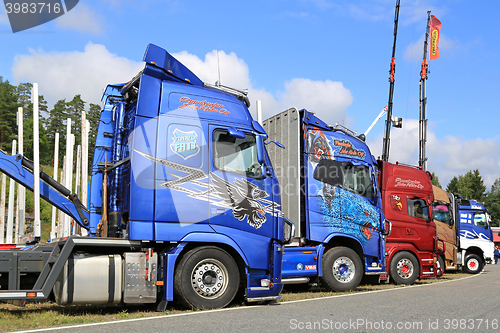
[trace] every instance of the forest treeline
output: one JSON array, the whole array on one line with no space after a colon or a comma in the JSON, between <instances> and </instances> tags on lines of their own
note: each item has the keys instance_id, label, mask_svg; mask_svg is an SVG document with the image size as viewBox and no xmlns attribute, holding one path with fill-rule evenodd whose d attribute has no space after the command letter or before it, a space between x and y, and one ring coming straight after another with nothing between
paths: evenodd
<instances>
[{"instance_id":1,"label":"forest treeline","mask_svg":"<svg viewBox=\"0 0 500 333\"><path fill-rule=\"evenodd\" d=\"M39 139L40 163L44 165L53 165L55 138L55 133L59 133L59 166L61 168L66 146L67 119L71 117L72 127L72 132L75 136L75 150L81 143L81 112L86 110L86 119L90 121L89 136L89 161L92 160L93 151L100 114L101 106L93 103L87 104L78 93L69 102L64 99L58 100L50 110L43 95L39 95L39 110L40 114L39 129ZM17 114L19 106L23 108L23 124L24 154L28 159L33 160L33 106L31 98L32 83L21 83L17 86L11 84L0 75L0 149L10 154L12 150L12 141L18 137Z\"/></svg>"}]
</instances>

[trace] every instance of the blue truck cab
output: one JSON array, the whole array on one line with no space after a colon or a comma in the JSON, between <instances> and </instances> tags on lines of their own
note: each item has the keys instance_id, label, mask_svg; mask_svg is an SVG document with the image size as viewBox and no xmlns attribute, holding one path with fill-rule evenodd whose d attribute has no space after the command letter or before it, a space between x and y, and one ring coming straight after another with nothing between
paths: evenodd
<instances>
[{"instance_id":1,"label":"blue truck cab","mask_svg":"<svg viewBox=\"0 0 500 333\"><path fill-rule=\"evenodd\" d=\"M482 203L474 200L466 200L458 196L458 211L460 246L458 260L461 264L464 271L468 273L479 273L483 268L486 263L490 263L494 257L494 246L492 230L490 224L491 218L489 213Z\"/></svg>"},{"instance_id":2,"label":"blue truck cab","mask_svg":"<svg viewBox=\"0 0 500 333\"><path fill-rule=\"evenodd\" d=\"M270 140L276 140L284 144L286 148L282 149L273 145L268 148L274 170L277 175L281 189L282 205L285 216L295 224L296 228L293 242L284 248L282 281L291 289L305 288L320 281L326 286L335 291L345 291L357 287L364 275L377 276L386 272L384 250L386 231L386 226L377 179L376 162L367 145L360 139L347 130L332 128L309 111L292 108L264 121L263 125L267 132Z\"/></svg>"},{"instance_id":3,"label":"blue truck cab","mask_svg":"<svg viewBox=\"0 0 500 333\"><path fill-rule=\"evenodd\" d=\"M104 107L100 116L92 167L89 210L72 201L76 196L46 175L44 179L52 186L42 185L42 196L71 216L84 228L88 229L89 237L69 237L45 246L37 246L29 256L36 254L42 271L33 273L38 279L25 293L11 291L19 288L21 276L10 274L4 290L0 290L0 300L23 300L32 295L34 301L47 299L53 290L58 304L157 303L157 309L164 311L168 302L176 300L185 307L202 309L225 307L239 292L248 302L277 300L282 289L281 274L283 245L290 237L294 225L284 222L277 179L267 155L264 140L267 136L261 125L252 119L248 109L250 105L245 93L229 88L206 84L165 50L150 43L144 55L145 68L127 83L108 85L103 96ZM1 155L0 168L28 187L32 187L33 179L24 157ZM16 265L18 253L11 253L10 260L0 263L0 276Z\"/></svg>"}]
</instances>

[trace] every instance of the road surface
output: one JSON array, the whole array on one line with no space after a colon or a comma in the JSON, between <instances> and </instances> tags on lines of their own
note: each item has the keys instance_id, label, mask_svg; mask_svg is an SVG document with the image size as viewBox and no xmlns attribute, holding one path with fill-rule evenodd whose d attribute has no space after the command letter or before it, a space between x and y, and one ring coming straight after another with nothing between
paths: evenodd
<instances>
[{"instance_id":1,"label":"road surface","mask_svg":"<svg viewBox=\"0 0 500 333\"><path fill-rule=\"evenodd\" d=\"M275 305L242 307L210 311L198 311L181 314L75 326L37 331L82 333L95 332L118 332L123 333L166 332L185 333L202 332L355 332L500 332L500 265L487 265L481 274L453 281L370 292L334 296L318 299L286 302Z\"/></svg>"}]
</instances>

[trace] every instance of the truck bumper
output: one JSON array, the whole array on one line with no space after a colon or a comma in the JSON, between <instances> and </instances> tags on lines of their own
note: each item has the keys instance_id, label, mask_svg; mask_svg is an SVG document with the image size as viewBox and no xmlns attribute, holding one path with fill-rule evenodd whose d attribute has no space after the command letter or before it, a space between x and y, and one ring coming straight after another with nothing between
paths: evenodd
<instances>
[{"instance_id":1,"label":"truck bumper","mask_svg":"<svg viewBox=\"0 0 500 333\"><path fill-rule=\"evenodd\" d=\"M418 254L420 262L420 269L421 267L420 277L421 279L426 278L434 278L443 274L441 269L439 269L440 273L438 272L437 261L437 255L433 253L427 252L419 252Z\"/></svg>"}]
</instances>

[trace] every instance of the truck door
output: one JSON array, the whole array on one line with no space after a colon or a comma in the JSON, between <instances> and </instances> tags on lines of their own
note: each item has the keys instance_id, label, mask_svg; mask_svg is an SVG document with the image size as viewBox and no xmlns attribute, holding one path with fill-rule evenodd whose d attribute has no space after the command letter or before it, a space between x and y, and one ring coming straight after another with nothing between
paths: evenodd
<instances>
[{"instance_id":1,"label":"truck door","mask_svg":"<svg viewBox=\"0 0 500 333\"><path fill-rule=\"evenodd\" d=\"M179 118L168 115L160 115L158 123L158 144L156 150L155 187L155 240L177 240L195 230L199 232L205 231L213 232L208 225L208 149L206 135L208 128L207 122L199 119Z\"/></svg>"},{"instance_id":2,"label":"truck door","mask_svg":"<svg viewBox=\"0 0 500 333\"><path fill-rule=\"evenodd\" d=\"M273 218L275 203L273 202L272 179L264 174L264 166L258 161L257 136L249 131L213 125L209 127L210 143L210 153L209 177L211 186L209 192L209 224L217 232L230 235L241 247L252 247L252 253L259 257L269 257L270 240L273 236L274 228ZM258 268L268 268L268 262L263 261ZM255 245L261 242L261 246Z\"/></svg>"},{"instance_id":3,"label":"truck door","mask_svg":"<svg viewBox=\"0 0 500 333\"><path fill-rule=\"evenodd\" d=\"M391 242L399 242L413 243L420 251L434 251L434 237L436 233L435 225L431 220L431 212L427 200L412 194L398 193L392 192L388 198L393 212L387 211L386 216L390 215L393 219L393 231L390 237Z\"/></svg>"},{"instance_id":4,"label":"truck door","mask_svg":"<svg viewBox=\"0 0 500 333\"><path fill-rule=\"evenodd\" d=\"M308 157L309 161L308 165L307 186L309 194L308 205L310 220L310 239L322 242L332 234L347 235L357 240L363 245L365 254L376 257L380 256L380 209L376 207L377 200L375 192L375 179L371 168L361 157L365 156L364 151L355 147L351 142L335 133L317 133L320 131L310 131L309 138ZM364 152L356 157L342 156L345 146L349 147L351 152ZM348 155L347 150L344 155Z\"/></svg>"}]
</instances>

